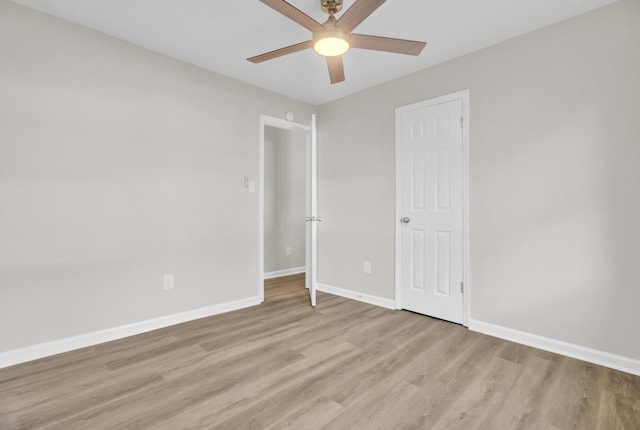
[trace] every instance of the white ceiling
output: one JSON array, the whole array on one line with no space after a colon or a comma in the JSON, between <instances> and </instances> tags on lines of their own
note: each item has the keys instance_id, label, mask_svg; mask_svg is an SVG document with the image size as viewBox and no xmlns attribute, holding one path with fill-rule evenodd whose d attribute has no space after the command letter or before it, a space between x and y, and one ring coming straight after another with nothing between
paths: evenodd
<instances>
[{"instance_id":1,"label":"white ceiling","mask_svg":"<svg viewBox=\"0 0 640 430\"><path fill-rule=\"evenodd\" d=\"M330 85L325 59L308 50L292 54L260 64L251 64L246 58L309 39L310 32L257 0L12 0L18 3L113 36L140 46L305 102L318 105L425 68L608 4L617 0L389 0L355 29L357 33L426 41L427 45L421 55L417 57L381 52L353 49L344 56L346 82ZM290 3L321 23L328 17L320 9L320 0L289 0ZM355 0L344 0L344 12Z\"/></svg>"}]
</instances>

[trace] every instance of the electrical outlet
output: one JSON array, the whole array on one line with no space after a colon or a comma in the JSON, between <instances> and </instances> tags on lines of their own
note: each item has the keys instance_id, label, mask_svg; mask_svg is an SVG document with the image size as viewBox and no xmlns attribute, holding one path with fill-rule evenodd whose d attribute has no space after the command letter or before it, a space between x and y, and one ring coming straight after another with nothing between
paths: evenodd
<instances>
[{"instance_id":1,"label":"electrical outlet","mask_svg":"<svg viewBox=\"0 0 640 430\"><path fill-rule=\"evenodd\" d=\"M169 290L174 288L174 274L165 274L163 278L163 286L164 290Z\"/></svg>"},{"instance_id":2,"label":"electrical outlet","mask_svg":"<svg viewBox=\"0 0 640 430\"><path fill-rule=\"evenodd\" d=\"M291 246L286 246L285 249L285 254L286 256L290 256L291 254Z\"/></svg>"},{"instance_id":3,"label":"electrical outlet","mask_svg":"<svg viewBox=\"0 0 640 430\"><path fill-rule=\"evenodd\" d=\"M372 266L370 261L364 260L363 269L364 273L367 274L371 274L372 272Z\"/></svg>"}]
</instances>

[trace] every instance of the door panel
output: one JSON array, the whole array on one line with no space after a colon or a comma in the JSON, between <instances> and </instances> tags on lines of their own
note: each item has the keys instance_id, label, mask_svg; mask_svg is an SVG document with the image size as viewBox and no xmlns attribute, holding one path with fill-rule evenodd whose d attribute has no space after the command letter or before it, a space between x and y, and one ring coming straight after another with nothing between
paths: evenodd
<instances>
[{"instance_id":1,"label":"door panel","mask_svg":"<svg viewBox=\"0 0 640 430\"><path fill-rule=\"evenodd\" d=\"M409 221L402 224L400 236L401 308L459 323L463 322L463 299L461 289L463 278L463 157L462 100L454 100L449 102L403 111L400 116L401 198L400 206L402 217L408 217Z\"/></svg>"},{"instance_id":2,"label":"door panel","mask_svg":"<svg viewBox=\"0 0 640 430\"><path fill-rule=\"evenodd\" d=\"M319 220L317 210L317 144L316 115L313 113L311 124L311 135L308 160L309 166L309 191L308 195L310 214L307 218L307 241L309 248L307 264L307 278L311 278L308 283L311 306L316 307L317 275L317 224Z\"/></svg>"},{"instance_id":3,"label":"door panel","mask_svg":"<svg viewBox=\"0 0 640 430\"><path fill-rule=\"evenodd\" d=\"M412 228L411 233L412 244L411 242L411 265L412 269L411 287L414 291L423 292L425 291L425 271L424 267L425 255L425 236L423 230L413 229Z\"/></svg>"}]
</instances>

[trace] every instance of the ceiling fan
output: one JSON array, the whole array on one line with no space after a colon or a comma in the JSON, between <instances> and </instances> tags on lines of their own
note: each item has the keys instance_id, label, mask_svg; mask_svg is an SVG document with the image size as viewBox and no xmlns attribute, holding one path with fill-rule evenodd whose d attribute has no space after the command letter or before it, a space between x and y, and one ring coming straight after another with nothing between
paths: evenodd
<instances>
[{"instance_id":1,"label":"ceiling fan","mask_svg":"<svg viewBox=\"0 0 640 430\"><path fill-rule=\"evenodd\" d=\"M342 57L350 48L358 48L419 56L427 42L423 42L351 33L357 26L387 0L356 0L351 7L336 20L335 14L342 9L343 0L320 0L322 10L329 15L327 21L321 24L284 0L259 0L312 32L312 40L306 41L252 57L247 60L253 63L259 63L309 48L313 48L316 53L326 57L331 84L345 81L344 69Z\"/></svg>"}]
</instances>

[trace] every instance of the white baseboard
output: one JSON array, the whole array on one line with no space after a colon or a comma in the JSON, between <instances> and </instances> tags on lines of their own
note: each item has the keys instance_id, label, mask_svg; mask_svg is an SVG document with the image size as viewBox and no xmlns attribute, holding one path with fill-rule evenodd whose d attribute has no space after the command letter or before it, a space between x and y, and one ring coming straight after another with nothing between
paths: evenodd
<instances>
[{"instance_id":1,"label":"white baseboard","mask_svg":"<svg viewBox=\"0 0 640 430\"><path fill-rule=\"evenodd\" d=\"M297 274L306 272L306 267L296 267L298 268L293 268L280 270L271 272L264 273L264 279L268 279Z\"/></svg>"},{"instance_id":2,"label":"white baseboard","mask_svg":"<svg viewBox=\"0 0 640 430\"><path fill-rule=\"evenodd\" d=\"M395 302L394 300L383 298L376 296L370 295L355 291L332 286L330 285L318 283L317 286L317 290L343 297L390 309L396 309Z\"/></svg>"},{"instance_id":3,"label":"white baseboard","mask_svg":"<svg viewBox=\"0 0 640 430\"><path fill-rule=\"evenodd\" d=\"M578 359L640 376L640 360L630 358L601 351L525 332L481 321L470 319L468 329L474 331L533 347Z\"/></svg>"},{"instance_id":4,"label":"white baseboard","mask_svg":"<svg viewBox=\"0 0 640 430\"><path fill-rule=\"evenodd\" d=\"M123 338L181 323L257 305L261 303L258 296L248 298L197 309L144 321L70 337L31 346L15 350L0 353L0 369L33 360Z\"/></svg>"}]
</instances>

